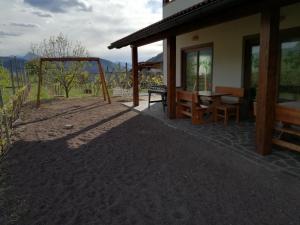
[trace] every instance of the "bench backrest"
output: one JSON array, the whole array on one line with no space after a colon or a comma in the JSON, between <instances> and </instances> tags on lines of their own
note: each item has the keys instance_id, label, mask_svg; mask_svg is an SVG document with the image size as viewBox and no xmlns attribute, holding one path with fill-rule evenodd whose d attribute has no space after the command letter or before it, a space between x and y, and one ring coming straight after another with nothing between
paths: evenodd
<instances>
[{"instance_id":1,"label":"bench backrest","mask_svg":"<svg viewBox=\"0 0 300 225\"><path fill-rule=\"evenodd\" d=\"M223 86L216 86L215 88L215 92L220 93L224 93L229 94L234 97L236 97L243 98L244 96L244 88L227 87Z\"/></svg>"},{"instance_id":2,"label":"bench backrest","mask_svg":"<svg viewBox=\"0 0 300 225\"><path fill-rule=\"evenodd\" d=\"M284 106L276 105L276 120L285 123L296 125L300 126L300 109L292 108L291 108Z\"/></svg>"},{"instance_id":3,"label":"bench backrest","mask_svg":"<svg viewBox=\"0 0 300 225\"><path fill-rule=\"evenodd\" d=\"M192 102L197 104L198 102L198 97L196 92L192 92L179 90L179 91L176 92L176 96L177 102L185 101L189 102Z\"/></svg>"},{"instance_id":4,"label":"bench backrest","mask_svg":"<svg viewBox=\"0 0 300 225\"><path fill-rule=\"evenodd\" d=\"M275 120L278 121L285 123L296 125L300 126L300 109L292 108L284 106L278 104L276 105ZM257 106L256 102L253 103L254 107L254 114L256 117L257 113Z\"/></svg>"}]
</instances>

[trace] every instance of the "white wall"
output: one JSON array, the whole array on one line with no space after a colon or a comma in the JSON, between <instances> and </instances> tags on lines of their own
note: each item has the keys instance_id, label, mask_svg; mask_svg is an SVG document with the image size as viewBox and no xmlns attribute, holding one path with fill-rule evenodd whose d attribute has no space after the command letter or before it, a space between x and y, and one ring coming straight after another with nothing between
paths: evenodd
<instances>
[{"instance_id":1,"label":"white wall","mask_svg":"<svg viewBox=\"0 0 300 225\"><path fill-rule=\"evenodd\" d=\"M258 14L237 20L198 30L193 32L178 36L177 41L176 68L176 85L181 87L181 52L182 48L208 43L214 43L213 56L213 85L214 87L218 85L239 87L243 86L243 61L242 63L243 55L243 37L259 33L260 29L260 15ZM282 20L280 26L281 30L292 27L300 26L300 3L282 8L281 13ZM166 47L164 43L164 74L167 74L166 57ZM165 83L167 76L165 76Z\"/></svg>"},{"instance_id":2,"label":"white wall","mask_svg":"<svg viewBox=\"0 0 300 225\"><path fill-rule=\"evenodd\" d=\"M165 18L178 12L182 10L192 6L205 0L176 0L167 4L163 7L163 18Z\"/></svg>"}]
</instances>

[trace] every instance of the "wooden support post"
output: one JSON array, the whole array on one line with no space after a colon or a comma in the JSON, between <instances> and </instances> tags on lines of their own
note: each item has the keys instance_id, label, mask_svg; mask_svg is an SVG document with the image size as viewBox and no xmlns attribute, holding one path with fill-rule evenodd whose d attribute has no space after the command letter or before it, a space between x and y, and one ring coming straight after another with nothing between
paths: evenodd
<instances>
[{"instance_id":1,"label":"wooden support post","mask_svg":"<svg viewBox=\"0 0 300 225\"><path fill-rule=\"evenodd\" d=\"M12 88L13 96L15 93L15 86L14 82L13 67L13 62L11 59L10 64L10 75Z\"/></svg>"},{"instance_id":2,"label":"wooden support post","mask_svg":"<svg viewBox=\"0 0 300 225\"><path fill-rule=\"evenodd\" d=\"M97 62L99 74L99 82L101 82L102 89L104 101L106 101L106 89L103 82L102 76L101 65L99 61Z\"/></svg>"},{"instance_id":3,"label":"wooden support post","mask_svg":"<svg viewBox=\"0 0 300 225\"><path fill-rule=\"evenodd\" d=\"M40 104L40 96L42 81L42 60L40 60L39 65L38 80L37 98L36 107L39 108Z\"/></svg>"},{"instance_id":4,"label":"wooden support post","mask_svg":"<svg viewBox=\"0 0 300 225\"><path fill-rule=\"evenodd\" d=\"M20 82L19 80L18 67L17 58L15 55L14 59L15 63L16 75L17 83L17 87L19 90L20 86Z\"/></svg>"},{"instance_id":5,"label":"wooden support post","mask_svg":"<svg viewBox=\"0 0 300 225\"><path fill-rule=\"evenodd\" d=\"M272 150L272 135L275 117L275 107L277 99L277 92L279 68L279 52L280 48L279 35L279 26L280 8L271 2L263 9L261 17L260 49L260 70L258 86L257 106L256 127L256 138L257 152L262 155L270 154Z\"/></svg>"},{"instance_id":6,"label":"wooden support post","mask_svg":"<svg viewBox=\"0 0 300 225\"><path fill-rule=\"evenodd\" d=\"M167 38L167 87L168 94L167 92L168 118L172 119L176 118L176 36L172 36Z\"/></svg>"},{"instance_id":7,"label":"wooden support post","mask_svg":"<svg viewBox=\"0 0 300 225\"><path fill-rule=\"evenodd\" d=\"M4 103L3 100L2 94L2 90L0 87L0 108L3 108Z\"/></svg>"},{"instance_id":8,"label":"wooden support post","mask_svg":"<svg viewBox=\"0 0 300 225\"><path fill-rule=\"evenodd\" d=\"M22 78L22 86L25 86L26 85L26 81L25 77L24 66L23 68L21 63L20 62L20 67Z\"/></svg>"},{"instance_id":9,"label":"wooden support post","mask_svg":"<svg viewBox=\"0 0 300 225\"><path fill-rule=\"evenodd\" d=\"M103 92L104 98L105 102L106 101L106 97L107 95L108 103L111 104L111 102L110 97L106 83L105 77L104 75L104 71L103 71L100 59L97 61L98 65L100 78L102 85Z\"/></svg>"},{"instance_id":10,"label":"wooden support post","mask_svg":"<svg viewBox=\"0 0 300 225\"><path fill-rule=\"evenodd\" d=\"M138 75L138 51L136 46L131 46L132 50L132 64L133 88L133 105L134 107L139 106L139 89L138 84L139 86Z\"/></svg>"}]
</instances>

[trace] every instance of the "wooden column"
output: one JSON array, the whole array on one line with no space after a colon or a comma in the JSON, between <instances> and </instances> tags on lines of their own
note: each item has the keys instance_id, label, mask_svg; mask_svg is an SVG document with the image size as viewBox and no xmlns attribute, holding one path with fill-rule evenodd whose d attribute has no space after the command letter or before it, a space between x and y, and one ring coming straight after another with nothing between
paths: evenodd
<instances>
[{"instance_id":1,"label":"wooden column","mask_svg":"<svg viewBox=\"0 0 300 225\"><path fill-rule=\"evenodd\" d=\"M279 68L279 52L280 48L279 35L279 26L280 8L271 2L262 10L261 20L260 45L260 70L258 86L257 105L256 130L256 138L257 152L262 155L270 154L272 149L272 135L275 117L275 107L277 99L277 92Z\"/></svg>"},{"instance_id":2,"label":"wooden column","mask_svg":"<svg viewBox=\"0 0 300 225\"><path fill-rule=\"evenodd\" d=\"M38 77L38 81L37 94L37 98L36 107L39 108L40 106L40 97L41 93L42 77L42 61L40 58L39 62L39 66Z\"/></svg>"},{"instance_id":3,"label":"wooden column","mask_svg":"<svg viewBox=\"0 0 300 225\"><path fill-rule=\"evenodd\" d=\"M172 119L176 118L176 36L172 36L167 38L167 84L168 94L167 92L168 116L171 120Z\"/></svg>"},{"instance_id":4,"label":"wooden column","mask_svg":"<svg viewBox=\"0 0 300 225\"><path fill-rule=\"evenodd\" d=\"M133 84L133 106L135 107L139 105L139 89L138 84L139 86L138 75L138 54L137 47L135 46L131 46L132 50L132 66Z\"/></svg>"},{"instance_id":5,"label":"wooden column","mask_svg":"<svg viewBox=\"0 0 300 225\"><path fill-rule=\"evenodd\" d=\"M99 69L99 75L100 81L102 86L103 92L104 101L106 101L106 97L107 97L109 105L110 104L111 104L110 96L108 90L105 77L103 67L102 69L101 61L100 57L98 61L97 59L98 71Z\"/></svg>"}]
</instances>

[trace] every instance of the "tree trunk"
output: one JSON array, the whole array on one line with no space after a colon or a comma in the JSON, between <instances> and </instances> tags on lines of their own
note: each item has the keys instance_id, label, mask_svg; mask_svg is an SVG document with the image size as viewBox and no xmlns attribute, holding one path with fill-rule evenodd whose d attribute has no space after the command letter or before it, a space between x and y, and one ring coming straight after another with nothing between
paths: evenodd
<instances>
[{"instance_id":1,"label":"tree trunk","mask_svg":"<svg viewBox=\"0 0 300 225\"><path fill-rule=\"evenodd\" d=\"M69 98L69 90L66 86L65 88L65 92L66 98Z\"/></svg>"}]
</instances>

